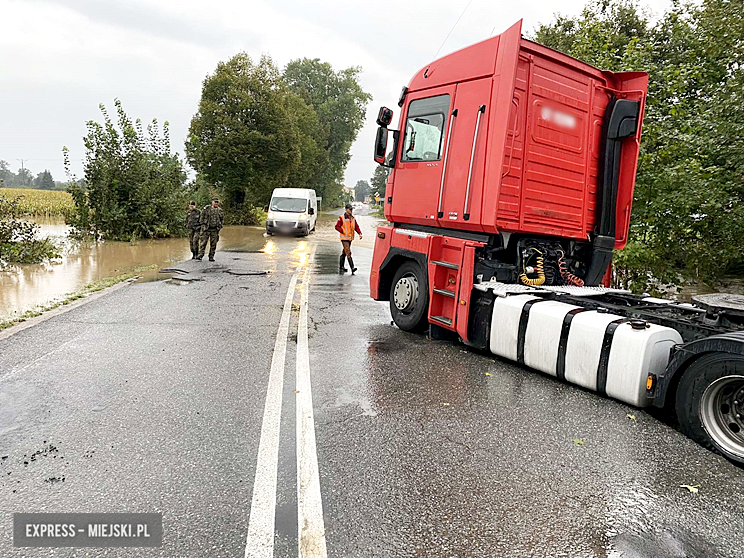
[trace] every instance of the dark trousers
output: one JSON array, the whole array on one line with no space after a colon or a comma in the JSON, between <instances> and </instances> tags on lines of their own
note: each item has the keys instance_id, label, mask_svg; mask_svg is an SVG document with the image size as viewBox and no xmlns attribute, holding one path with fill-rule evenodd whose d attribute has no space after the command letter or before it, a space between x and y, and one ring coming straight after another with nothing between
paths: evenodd
<instances>
[{"instance_id":1,"label":"dark trousers","mask_svg":"<svg viewBox=\"0 0 744 558\"><path fill-rule=\"evenodd\" d=\"M200 229L190 229L189 233L189 237L190 249L193 255L197 255L199 251Z\"/></svg>"},{"instance_id":2,"label":"dark trousers","mask_svg":"<svg viewBox=\"0 0 744 558\"><path fill-rule=\"evenodd\" d=\"M198 257L203 258L206 248L208 242L210 244L209 255L210 258L213 258L215 253L217 244L219 240L219 230L215 229L208 229L200 234L200 239L199 252Z\"/></svg>"}]
</instances>

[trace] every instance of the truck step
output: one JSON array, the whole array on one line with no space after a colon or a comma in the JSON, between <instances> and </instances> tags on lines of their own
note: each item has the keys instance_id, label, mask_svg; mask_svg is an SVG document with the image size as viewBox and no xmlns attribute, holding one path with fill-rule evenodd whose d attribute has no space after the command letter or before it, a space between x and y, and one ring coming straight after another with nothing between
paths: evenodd
<instances>
[{"instance_id":1,"label":"truck step","mask_svg":"<svg viewBox=\"0 0 744 558\"><path fill-rule=\"evenodd\" d=\"M433 291L437 294L438 294L451 298L455 298L455 293L446 289L434 288Z\"/></svg>"},{"instance_id":2,"label":"truck step","mask_svg":"<svg viewBox=\"0 0 744 558\"><path fill-rule=\"evenodd\" d=\"M445 316L432 316L430 319L433 321L437 322L444 325L448 327L452 327L452 319L444 317Z\"/></svg>"},{"instance_id":3,"label":"truck step","mask_svg":"<svg viewBox=\"0 0 744 558\"><path fill-rule=\"evenodd\" d=\"M459 265L458 264L450 263L451 262L438 261L432 260L431 263L438 266L445 267L451 269L457 270L459 269Z\"/></svg>"}]
</instances>

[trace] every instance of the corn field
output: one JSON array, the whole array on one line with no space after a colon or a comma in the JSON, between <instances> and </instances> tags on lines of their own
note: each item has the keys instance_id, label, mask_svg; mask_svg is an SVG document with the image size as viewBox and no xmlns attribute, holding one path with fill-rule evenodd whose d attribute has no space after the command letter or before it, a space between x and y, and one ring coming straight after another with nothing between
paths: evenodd
<instances>
[{"instance_id":1,"label":"corn field","mask_svg":"<svg viewBox=\"0 0 744 558\"><path fill-rule=\"evenodd\" d=\"M74 209L74 205L70 194L66 192L61 191L30 189L0 188L0 198L11 199L21 196L18 202L19 209L25 214L33 216L54 217L64 216Z\"/></svg>"}]
</instances>

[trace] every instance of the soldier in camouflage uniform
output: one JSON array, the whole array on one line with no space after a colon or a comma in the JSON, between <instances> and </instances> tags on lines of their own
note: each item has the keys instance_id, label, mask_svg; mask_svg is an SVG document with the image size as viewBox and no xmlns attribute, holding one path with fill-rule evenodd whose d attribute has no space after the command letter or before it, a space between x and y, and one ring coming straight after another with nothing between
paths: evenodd
<instances>
[{"instance_id":1,"label":"soldier in camouflage uniform","mask_svg":"<svg viewBox=\"0 0 744 558\"><path fill-rule=\"evenodd\" d=\"M199 243L201 227L200 220L201 211L196 208L196 202L192 200L189 204L189 209L185 217L184 224L189 233L189 241L193 260L197 257L199 250Z\"/></svg>"},{"instance_id":2,"label":"soldier in camouflage uniform","mask_svg":"<svg viewBox=\"0 0 744 558\"><path fill-rule=\"evenodd\" d=\"M208 241L210 245L209 256L209 261L215 261L214 256L219 238L219 232L224 225L224 213L223 209L219 207L219 198L213 198L211 206L207 206L202 210L200 218L201 231L200 240L199 252L196 260L201 261L204 255Z\"/></svg>"}]
</instances>

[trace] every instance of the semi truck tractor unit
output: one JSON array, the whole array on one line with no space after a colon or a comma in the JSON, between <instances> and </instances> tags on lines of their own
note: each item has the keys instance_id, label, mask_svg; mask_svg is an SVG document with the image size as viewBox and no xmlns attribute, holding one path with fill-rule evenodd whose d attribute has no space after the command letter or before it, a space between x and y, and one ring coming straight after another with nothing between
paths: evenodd
<instances>
[{"instance_id":1,"label":"semi truck tractor unit","mask_svg":"<svg viewBox=\"0 0 744 558\"><path fill-rule=\"evenodd\" d=\"M443 57L421 69L401 92L399 130L389 129L394 111L381 107L374 149L374 161L389 168L385 197L385 215L390 224L378 227L370 279L370 295L377 300L388 300L393 320L400 329L411 331L429 329L434 337L450 337L560 379L638 407L657 406L675 414L685 435L737 463L744 463L744 296L721 294L699 295L686 304L609 288L612 253L627 243L648 79L646 72L615 73L603 71L521 37L521 20L502 34Z\"/></svg>"}]
</instances>

